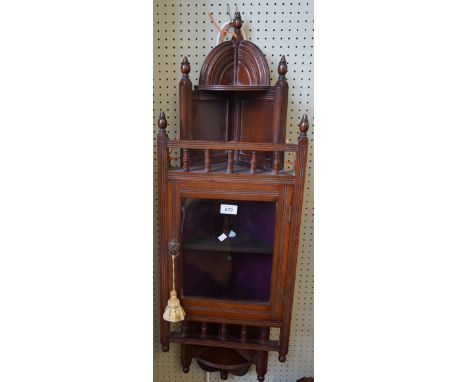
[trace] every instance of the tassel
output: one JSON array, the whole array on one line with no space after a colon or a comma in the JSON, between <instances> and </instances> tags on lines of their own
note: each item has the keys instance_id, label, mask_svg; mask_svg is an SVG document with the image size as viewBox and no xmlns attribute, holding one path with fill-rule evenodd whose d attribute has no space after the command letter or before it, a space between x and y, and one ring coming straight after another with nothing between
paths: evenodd
<instances>
[{"instance_id":1,"label":"tassel","mask_svg":"<svg viewBox=\"0 0 468 382\"><path fill-rule=\"evenodd\" d=\"M170 298L168 301L165 311L163 315L163 319L170 322L176 322L183 321L185 317L185 310L181 307L179 299L177 297L177 293L174 289L170 293Z\"/></svg>"},{"instance_id":2,"label":"tassel","mask_svg":"<svg viewBox=\"0 0 468 382\"><path fill-rule=\"evenodd\" d=\"M169 252L172 257L172 267L173 287L166 307L163 315L163 319L169 322L176 322L183 321L185 317L185 312L181 305L176 293L175 286L175 258L178 254L179 250L179 243L173 240L169 244Z\"/></svg>"}]
</instances>

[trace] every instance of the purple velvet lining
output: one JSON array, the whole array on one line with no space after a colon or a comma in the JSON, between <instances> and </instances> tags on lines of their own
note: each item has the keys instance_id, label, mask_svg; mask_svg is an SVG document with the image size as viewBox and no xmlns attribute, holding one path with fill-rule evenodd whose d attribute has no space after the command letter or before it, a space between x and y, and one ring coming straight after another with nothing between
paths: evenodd
<instances>
[{"instance_id":1,"label":"purple velvet lining","mask_svg":"<svg viewBox=\"0 0 468 382\"><path fill-rule=\"evenodd\" d=\"M276 202L244 201L229 201L206 199L184 199L182 212L182 252L183 268L182 272L183 292L184 297L196 297L246 301L258 301L265 302L269 301L270 293L273 253L276 206ZM234 204L238 206L238 215L226 215L220 214L220 206L222 204ZM217 237L223 233L227 234L231 231L236 232L236 237L228 238L221 242Z\"/></svg>"}]
</instances>

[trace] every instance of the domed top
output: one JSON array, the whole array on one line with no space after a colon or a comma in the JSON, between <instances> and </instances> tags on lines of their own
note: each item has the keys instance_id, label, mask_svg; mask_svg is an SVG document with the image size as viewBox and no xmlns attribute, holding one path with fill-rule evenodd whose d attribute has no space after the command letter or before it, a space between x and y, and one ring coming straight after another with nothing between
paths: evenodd
<instances>
[{"instance_id":1,"label":"domed top","mask_svg":"<svg viewBox=\"0 0 468 382\"><path fill-rule=\"evenodd\" d=\"M199 85L227 85L270 86L270 72L268 64L264 54L256 45L251 42L243 40L232 39L224 42L214 48L207 56L201 68L199 80Z\"/></svg>"},{"instance_id":2,"label":"domed top","mask_svg":"<svg viewBox=\"0 0 468 382\"><path fill-rule=\"evenodd\" d=\"M240 12L236 12L235 17L232 23L235 29L235 36L230 41L226 41L214 47L205 59L200 71L199 84L203 86L220 85L249 86L270 86L270 73L268 63L263 52L257 46L251 42L244 40L240 29L243 23Z\"/></svg>"}]
</instances>

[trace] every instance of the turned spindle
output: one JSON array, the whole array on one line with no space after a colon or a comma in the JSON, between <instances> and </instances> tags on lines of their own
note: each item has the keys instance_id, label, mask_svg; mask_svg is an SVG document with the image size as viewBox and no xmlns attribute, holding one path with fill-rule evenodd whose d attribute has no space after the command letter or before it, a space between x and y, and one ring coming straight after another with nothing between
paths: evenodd
<instances>
[{"instance_id":1,"label":"turned spindle","mask_svg":"<svg viewBox=\"0 0 468 382\"><path fill-rule=\"evenodd\" d=\"M260 341L264 343L265 342L269 339L269 335L270 329L269 327L262 327L261 330L260 337Z\"/></svg>"},{"instance_id":2,"label":"turned spindle","mask_svg":"<svg viewBox=\"0 0 468 382\"><path fill-rule=\"evenodd\" d=\"M273 171L275 175L279 174L280 157L280 153L279 151L275 151L274 154L273 167Z\"/></svg>"},{"instance_id":3,"label":"turned spindle","mask_svg":"<svg viewBox=\"0 0 468 382\"><path fill-rule=\"evenodd\" d=\"M246 325L242 325L241 328L241 336L240 341L242 342L246 342L247 340L247 327Z\"/></svg>"},{"instance_id":4,"label":"turned spindle","mask_svg":"<svg viewBox=\"0 0 468 382\"><path fill-rule=\"evenodd\" d=\"M257 155L256 151L252 151L252 154L250 164L251 165L250 169L250 173L253 174L256 172L257 164Z\"/></svg>"},{"instance_id":5,"label":"turned spindle","mask_svg":"<svg viewBox=\"0 0 468 382\"><path fill-rule=\"evenodd\" d=\"M227 173L233 173L233 163L234 165L233 158L234 150L228 150L227 170Z\"/></svg>"},{"instance_id":6,"label":"turned spindle","mask_svg":"<svg viewBox=\"0 0 468 382\"><path fill-rule=\"evenodd\" d=\"M206 149L204 150L205 160L205 172L207 173L211 171L211 154L210 149Z\"/></svg>"},{"instance_id":7,"label":"turned spindle","mask_svg":"<svg viewBox=\"0 0 468 382\"><path fill-rule=\"evenodd\" d=\"M225 341L227 338L227 326L224 322L222 325L221 323L220 336L221 340Z\"/></svg>"},{"instance_id":8,"label":"turned spindle","mask_svg":"<svg viewBox=\"0 0 468 382\"><path fill-rule=\"evenodd\" d=\"M202 329L201 334L202 338L206 338L208 333L207 328L207 324L206 322L202 322Z\"/></svg>"},{"instance_id":9,"label":"turned spindle","mask_svg":"<svg viewBox=\"0 0 468 382\"><path fill-rule=\"evenodd\" d=\"M189 150L185 148L183 150L183 170L184 172L188 172L189 170Z\"/></svg>"}]
</instances>

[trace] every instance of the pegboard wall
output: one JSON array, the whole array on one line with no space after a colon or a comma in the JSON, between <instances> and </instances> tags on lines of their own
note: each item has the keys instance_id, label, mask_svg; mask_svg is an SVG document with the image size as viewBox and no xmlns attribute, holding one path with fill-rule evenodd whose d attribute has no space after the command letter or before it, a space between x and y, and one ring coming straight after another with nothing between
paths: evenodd
<instances>
[{"instance_id":1,"label":"pegboard wall","mask_svg":"<svg viewBox=\"0 0 468 382\"><path fill-rule=\"evenodd\" d=\"M227 4L234 15L236 2L223 1L181 0L154 0L154 114L156 122L160 111L165 111L168 122L168 134L171 139L178 137L179 125L178 85L181 78L180 65L183 56L187 56L191 65L190 77L193 84L198 84L199 71L206 56L216 43L217 32L207 13L211 11L220 26L228 21ZM256 44L265 54L270 67L272 85L277 81L277 68L281 55L285 55L288 65L289 100L287 123L287 139L291 142L296 142L299 133L298 124L302 115L307 113L312 126L313 111L313 1L283 1L279 0L239 1L237 6L242 15L246 39ZM302 376L313 376L313 149L313 126L309 129L310 147L304 198L299 254L289 352L286 363L278 363L276 352L271 352L265 381L274 382L294 382ZM169 353L162 353L159 341L159 291L157 191L155 178L154 201L154 239L154 382L201 382L206 380L206 375L194 361L189 374L183 374L180 364L180 345L172 344ZM233 381L256 381L256 374L254 368L244 377L228 377ZM218 381L218 375L211 374L210 381ZM278 336L278 330L272 330L272 336ZM155 138L158 130L154 126Z\"/></svg>"}]
</instances>

